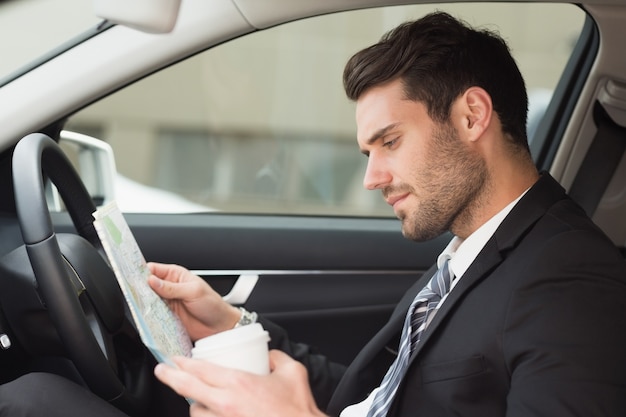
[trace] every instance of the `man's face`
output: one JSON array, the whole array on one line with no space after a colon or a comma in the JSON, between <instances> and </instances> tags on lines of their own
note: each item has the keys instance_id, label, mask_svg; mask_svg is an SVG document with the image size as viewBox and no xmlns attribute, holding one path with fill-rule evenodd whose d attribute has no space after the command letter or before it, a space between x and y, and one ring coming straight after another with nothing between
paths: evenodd
<instances>
[{"instance_id":1,"label":"man's face","mask_svg":"<svg viewBox=\"0 0 626 417\"><path fill-rule=\"evenodd\" d=\"M455 231L455 225L472 215L471 211L477 207L476 201L486 183L487 171L483 158L459 137L457 129L450 123L436 123L428 116L425 104L405 99L401 81L397 80L366 91L357 101L356 115L358 144L361 150L369 159L363 185L368 189L380 189L385 199L393 208L396 215L402 222L402 230L405 237L418 241L431 239L448 230Z\"/></svg>"}]
</instances>

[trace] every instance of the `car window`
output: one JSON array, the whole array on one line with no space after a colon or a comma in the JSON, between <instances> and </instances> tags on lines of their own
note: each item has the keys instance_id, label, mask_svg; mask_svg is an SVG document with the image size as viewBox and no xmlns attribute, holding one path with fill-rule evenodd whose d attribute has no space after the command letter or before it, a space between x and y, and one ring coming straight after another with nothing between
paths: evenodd
<instances>
[{"instance_id":1,"label":"car window","mask_svg":"<svg viewBox=\"0 0 626 417\"><path fill-rule=\"evenodd\" d=\"M393 212L380 197L379 193L363 190L362 181L366 160L357 149L353 104L345 97L342 86L342 73L345 62L356 51L377 41L383 33L404 21L417 18L430 11L445 10L471 24L497 31L507 40L526 80L530 98L528 126L530 141L580 33L585 19L584 12L571 4L485 4L401 6L340 13L301 20L261 31L227 42L145 78L75 114L65 126L68 130L93 136L108 143L114 152L117 169L116 198L123 211L176 211L168 199L175 195L181 211L215 210L225 212L357 216L393 216ZM156 191L151 197L139 193L139 189Z\"/></svg>"},{"instance_id":2,"label":"car window","mask_svg":"<svg viewBox=\"0 0 626 417\"><path fill-rule=\"evenodd\" d=\"M96 26L101 20L94 15L91 2L80 0L56 0L52 1L32 0L21 0L19 1L0 1L0 57L0 82L25 64L34 60L58 45Z\"/></svg>"}]
</instances>

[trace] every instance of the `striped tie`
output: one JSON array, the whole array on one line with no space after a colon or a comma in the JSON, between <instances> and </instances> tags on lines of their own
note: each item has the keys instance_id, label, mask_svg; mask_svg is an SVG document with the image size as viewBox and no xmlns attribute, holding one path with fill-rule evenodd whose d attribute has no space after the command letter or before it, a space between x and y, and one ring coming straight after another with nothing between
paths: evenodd
<instances>
[{"instance_id":1,"label":"striped tie","mask_svg":"<svg viewBox=\"0 0 626 417\"><path fill-rule=\"evenodd\" d=\"M448 265L448 259L414 299L407 313L402 331L398 355L386 374L368 412L366 417L385 417L399 385L406 371L410 356L420 339L423 332L433 318L439 303L444 295L449 291L452 275Z\"/></svg>"}]
</instances>

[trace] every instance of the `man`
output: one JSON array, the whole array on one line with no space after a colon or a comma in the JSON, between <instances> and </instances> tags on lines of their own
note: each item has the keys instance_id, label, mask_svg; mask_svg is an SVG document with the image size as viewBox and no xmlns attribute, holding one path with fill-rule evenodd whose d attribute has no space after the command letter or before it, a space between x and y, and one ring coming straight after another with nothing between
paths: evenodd
<instances>
[{"instance_id":1,"label":"man","mask_svg":"<svg viewBox=\"0 0 626 417\"><path fill-rule=\"evenodd\" d=\"M346 370L289 342L284 332L269 322L261 321L271 335L271 375L252 375L185 358L176 359L177 368L159 364L155 376L181 394L194 400L191 416L313 416L326 414L348 416L565 416L626 415L626 268L620 253L547 173L537 173L526 142L527 99L523 79L503 40L490 32L474 30L442 12L402 25L350 59L344 73L344 85L349 98L356 101L357 140L362 153L369 158L363 185L379 190L401 220L404 236L420 242L450 230L455 236L432 269L406 295L386 325ZM200 280L181 267L154 264L150 285L182 317L194 340L233 327L241 315ZM388 347L400 350L397 356L390 354Z\"/></svg>"},{"instance_id":2,"label":"man","mask_svg":"<svg viewBox=\"0 0 626 417\"><path fill-rule=\"evenodd\" d=\"M474 30L442 12L402 25L350 59L344 72L344 85L349 98L356 101L357 141L368 162L364 183L367 188L379 190L401 220L403 235L412 240L426 240L450 230L455 236L434 266L405 294L390 319L347 369L310 352L306 346L290 342L282 329L260 317L271 336L270 375L259 376L187 358L174 358L177 368L158 364L154 374L178 393L193 400L189 413L194 417L209 416L401 416L560 416L626 416L626 270L624 260L608 239L547 173L538 174L530 157L525 130L527 99L523 80L504 42L492 33ZM180 266L151 264L150 285L182 319L193 340L230 329L247 316L223 301L205 282ZM92 406L88 415L99 415Z\"/></svg>"}]
</instances>

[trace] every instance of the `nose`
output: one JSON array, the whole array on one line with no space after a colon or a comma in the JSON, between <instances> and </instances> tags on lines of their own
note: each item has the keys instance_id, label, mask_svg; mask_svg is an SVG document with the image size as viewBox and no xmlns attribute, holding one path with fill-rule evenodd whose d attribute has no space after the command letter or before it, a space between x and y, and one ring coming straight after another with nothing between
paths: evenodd
<instances>
[{"instance_id":1,"label":"nose","mask_svg":"<svg viewBox=\"0 0 626 417\"><path fill-rule=\"evenodd\" d=\"M371 153L370 155L367 164L366 170L364 175L363 184L366 189L371 190L380 189L391 183L391 175L388 170L384 168L383 164L376 158L375 159Z\"/></svg>"}]
</instances>

